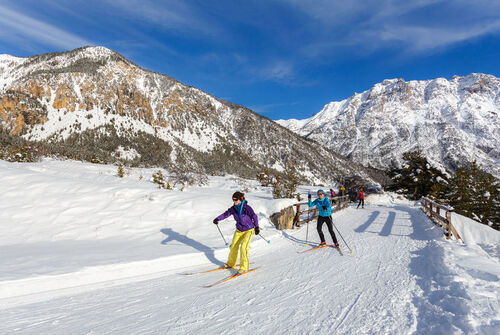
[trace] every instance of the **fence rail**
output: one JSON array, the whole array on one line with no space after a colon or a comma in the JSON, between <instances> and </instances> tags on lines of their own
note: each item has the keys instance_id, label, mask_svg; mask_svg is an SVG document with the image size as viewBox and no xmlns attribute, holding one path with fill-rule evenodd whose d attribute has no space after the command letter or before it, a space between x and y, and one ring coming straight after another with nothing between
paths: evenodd
<instances>
[{"instance_id":1,"label":"fence rail","mask_svg":"<svg viewBox=\"0 0 500 335\"><path fill-rule=\"evenodd\" d=\"M424 197L421 199L422 209L434 222L440 226L445 229L445 235L447 239L450 239L453 234L457 240L459 239L463 241L461 237L453 226L451 218L451 213L455 210L451 207L439 204L428 198Z\"/></svg>"},{"instance_id":2,"label":"fence rail","mask_svg":"<svg viewBox=\"0 0 500 335\"><path fill-rule=\"evenodd\" d=\"M303 202L292 205L296 208L296 213L293 221L293 225L299 227L301 224L306 223L318 217L318 208L309 209L308 202ZM332 212L336 212L340 210L349 206L349 198L346 194L345 196L338 196L331 199L330 200L332 207ZM306 219L301 219L300 217L305 214L310 214L308 213L312 213L314 214ZM307 205L307 209L301 211L301 206Z\"/></svg>"}]
</instances>

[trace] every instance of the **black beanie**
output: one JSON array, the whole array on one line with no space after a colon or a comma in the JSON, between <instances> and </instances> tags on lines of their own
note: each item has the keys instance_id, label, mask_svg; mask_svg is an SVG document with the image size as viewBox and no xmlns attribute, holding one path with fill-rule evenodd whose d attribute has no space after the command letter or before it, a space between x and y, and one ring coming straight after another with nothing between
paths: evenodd
<instances>
[{"instance_id":1,"label":"black beanie","mask_svg":"<svg viewBox=\"0 0 500 335\"><path fill-rule=\"evenodd\" d=\"M244 200L244 193L242 193L238 191L236 192L232 195L232 197L233 199Z\"/></svg>"}]
</instances>

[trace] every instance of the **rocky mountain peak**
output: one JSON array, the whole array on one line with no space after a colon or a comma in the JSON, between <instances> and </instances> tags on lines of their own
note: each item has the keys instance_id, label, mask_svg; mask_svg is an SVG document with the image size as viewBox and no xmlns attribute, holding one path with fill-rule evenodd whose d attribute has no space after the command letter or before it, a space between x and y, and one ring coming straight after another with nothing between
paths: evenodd
<instances>
[{"instance_id":1,"label":"rocky mountain peak","mask_svg":"<svg viewBox=\"0 0 500 335\"><path fill-rule=\"evenodd\" d=\"M47 143L75 158L97 156L106 161L117 159L128 159L131 164L142 165L160 165L170 168L221 174L228 173L251 177L266 168L282 172L289 163L293 163L299 173L312 181L332 181L348 175L369 179L368 175L362 168L321 146L306 140L266 118L260 116L248 109L216 98L198 89L184 85L171 77L145 70L113 51L102 47L86 47L67 52L41 55L25 58L4 58L9 61L0 75L0 124L11 136L20 136L26 140Z\"/></svg>"},{"instance_id":2,"label":"rocky mountain peak","mask_svg":"<svg viewBox=\"0 0 500 335\"><path fill-rule=\"evenodd\" d=\"M455 76L450 80L439 78L431 80L409 81L402 79L387 79L361 94L356 94L342 101L329 103L318 113L306 120L280 120L279 123L305 137L313 139L324 144L331 149L364 165L369 165L379 168L386 168L392 164L401 165L402 152L420 149L434 165L454 170L459 166L472 163L475 159L485 170L500 177L500 79L488 74L474 73L467 76Z\"/></svg>"}]
</instances>

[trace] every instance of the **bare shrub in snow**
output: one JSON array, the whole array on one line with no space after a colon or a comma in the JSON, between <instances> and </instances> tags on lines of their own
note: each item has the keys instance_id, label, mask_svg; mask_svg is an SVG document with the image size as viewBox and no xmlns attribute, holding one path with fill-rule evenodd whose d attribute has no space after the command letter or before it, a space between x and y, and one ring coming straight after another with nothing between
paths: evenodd
<instances>
[{"instance_id":1,"label":"bare shrub in snow","mask_svg":"<svg viewBox=\"0 0 500 335\"><path fill-rule=\"evenodd\" d=\"M123 164L121 163L119 163L118 168L117 175L121 178L123 178L125 174L124 167L123 169Z\"/></svg>"}]
</instances>

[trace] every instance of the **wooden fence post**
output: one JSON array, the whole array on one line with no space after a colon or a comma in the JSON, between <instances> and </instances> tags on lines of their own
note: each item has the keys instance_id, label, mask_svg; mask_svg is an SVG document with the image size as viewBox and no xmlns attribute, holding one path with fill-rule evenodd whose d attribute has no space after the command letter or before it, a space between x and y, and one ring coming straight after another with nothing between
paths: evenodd
<instances>
[{"instance_id":1,"label":"wooden fence post","mask_svg":"<svg viewBox=\"0 0 500 335\"><path fill-rule=\"evenodd\" d=\"M451 216L452 210L448 210L446 213L446 217L448 222L449 235L451 236L452 232L455 235L456 239L461 239L463 243L463 240L456 230L452 224Z\"/></svg>"},{"instance_id":2,"label":"wooden fence post","mask_svg":"<svg viewBox=\"0 0 500 335\"><path fill-rule=\"evenodd\" d=\"M300 204L296 204L296 213L294 219L294 224L292 225L299 227L300 227L300 223L299 225L300 219L300 206L301 208Z\"/></svg>"}]
</instances>

